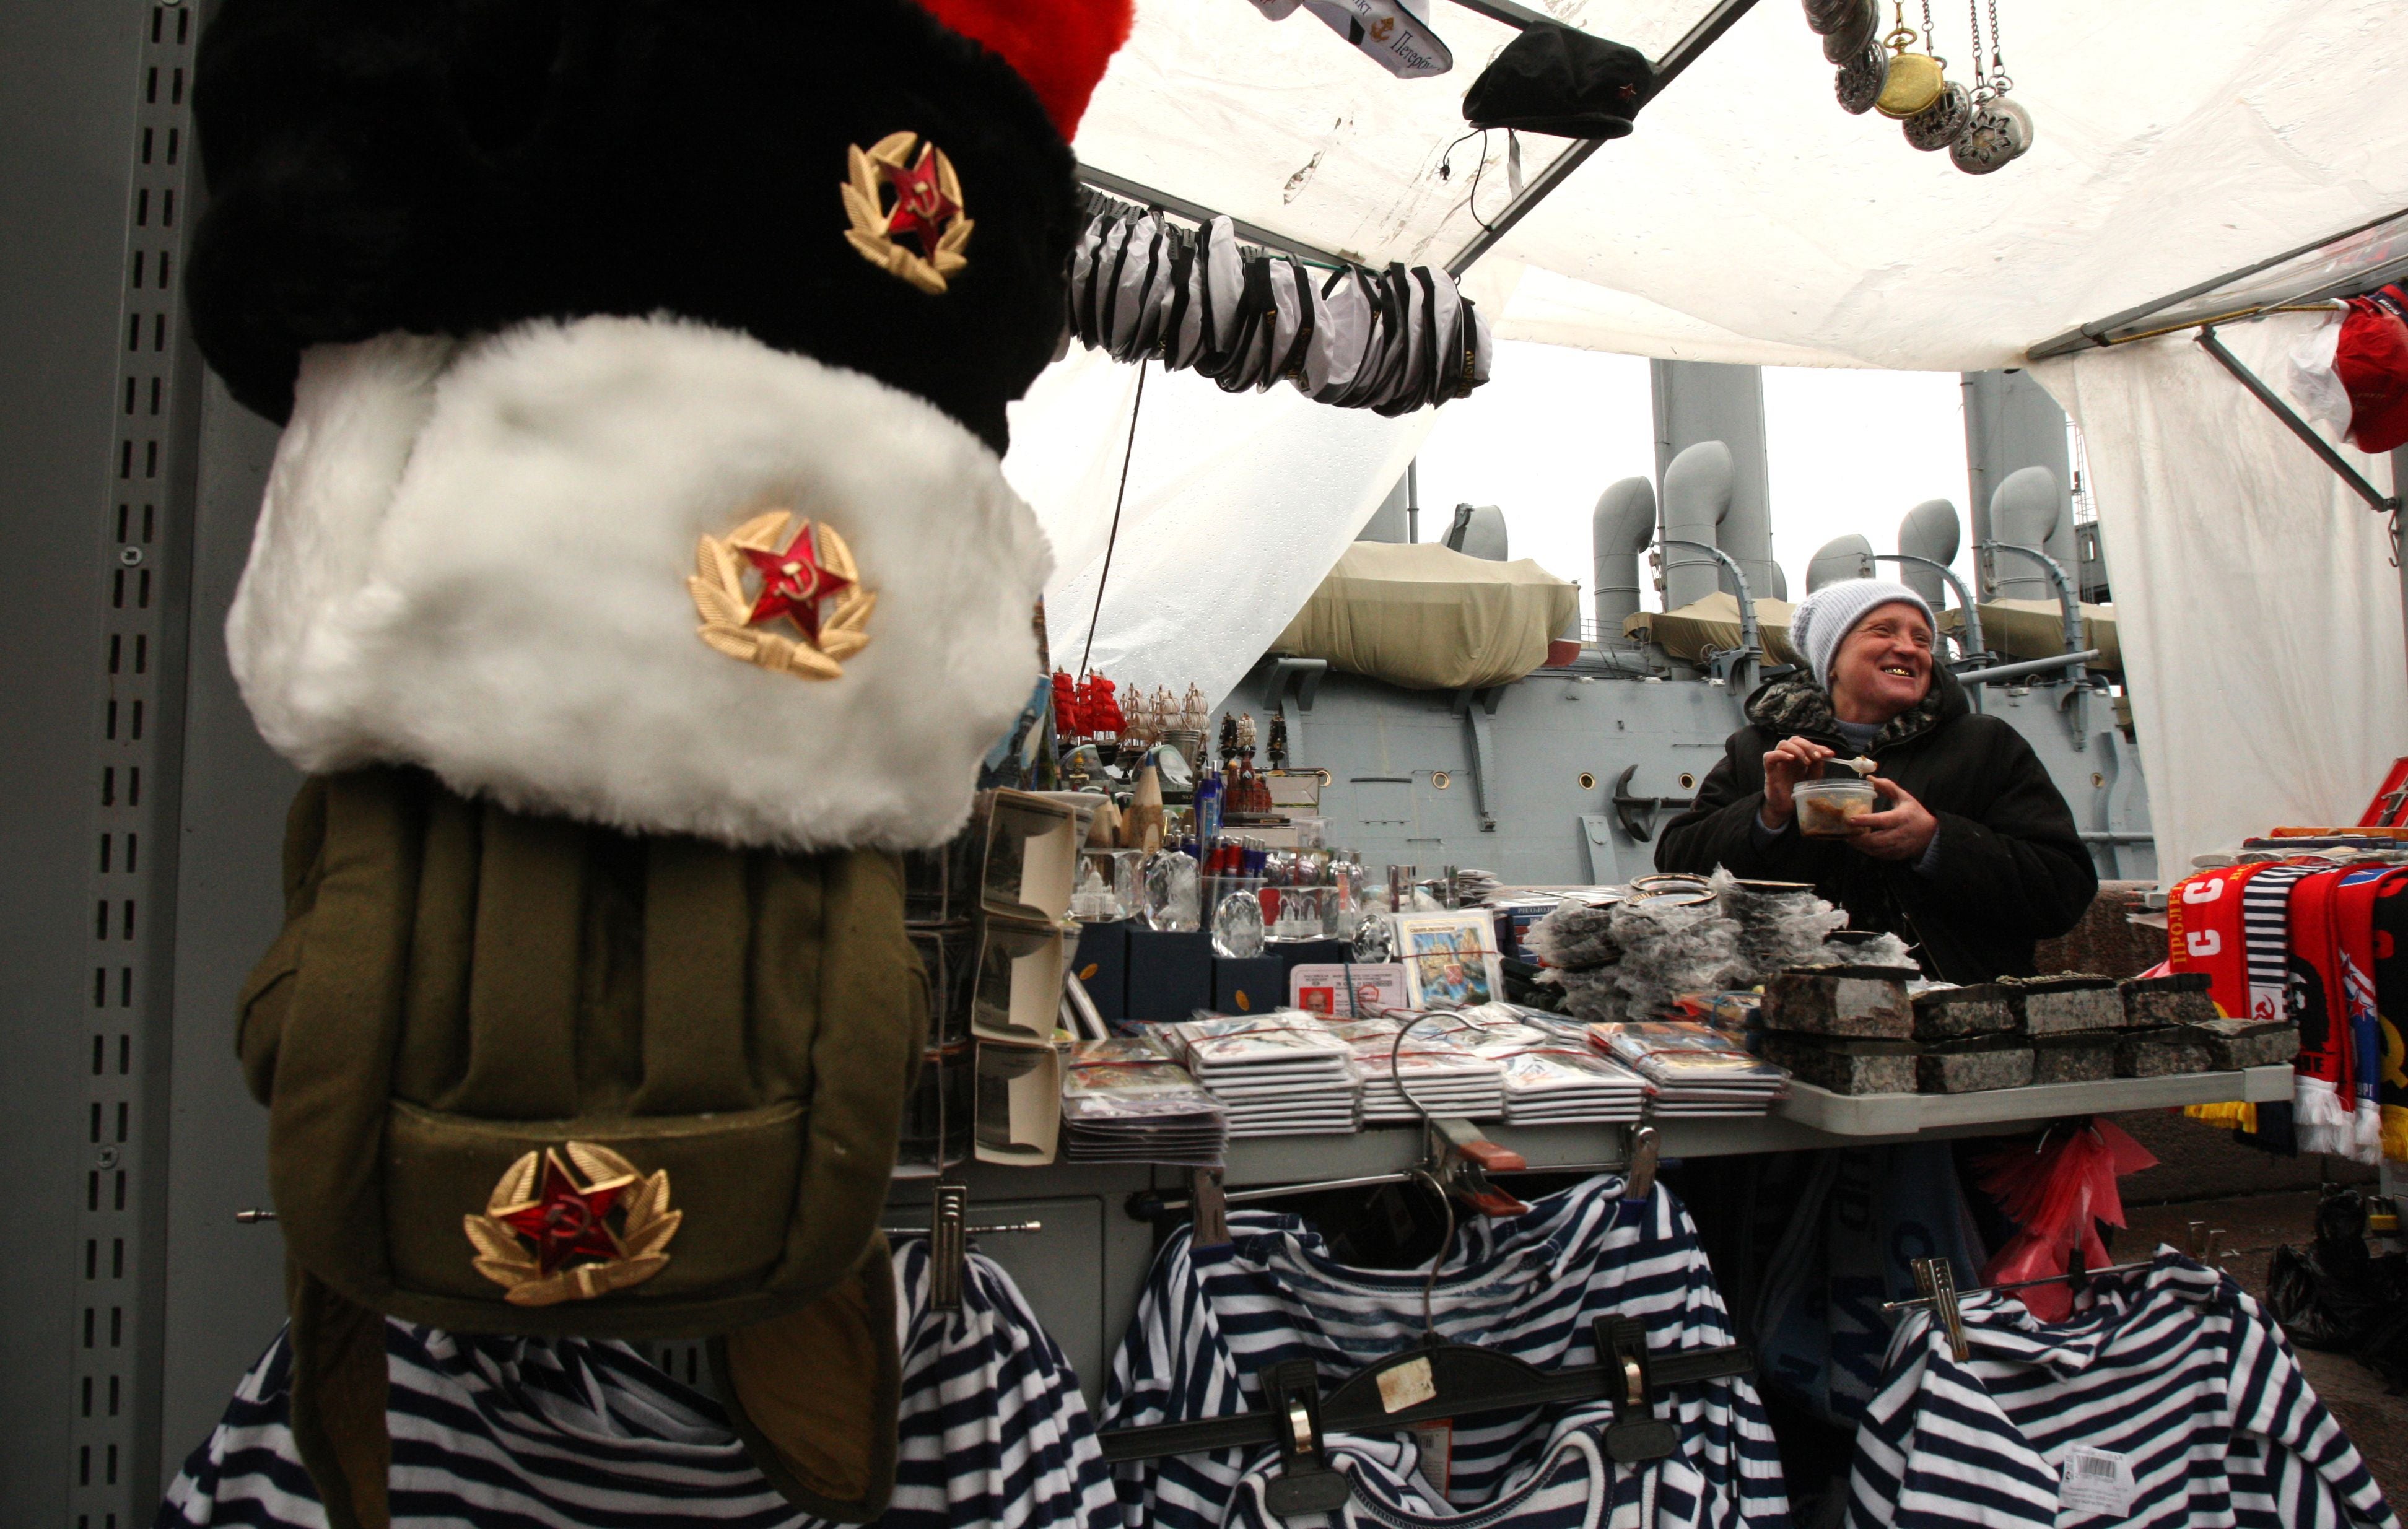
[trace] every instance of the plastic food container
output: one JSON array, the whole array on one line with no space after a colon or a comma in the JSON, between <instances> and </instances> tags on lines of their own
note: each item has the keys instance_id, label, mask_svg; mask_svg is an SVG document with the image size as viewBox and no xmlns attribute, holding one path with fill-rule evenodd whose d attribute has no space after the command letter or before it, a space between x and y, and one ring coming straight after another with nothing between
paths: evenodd
<instances>
[{"instance_id":1,"label":"plastic food container","mask_svg":"<svg viewBox=\"0 0 2408 1529\"><path fill-rule=\"evenodd\" d=\"M1801 782L1794 788L1793 795L1799 832L1809 837L1847 837L1851 820L1877 810L1877 793L1873 786L1861 779Z\"/></svg>"}]
</instances>

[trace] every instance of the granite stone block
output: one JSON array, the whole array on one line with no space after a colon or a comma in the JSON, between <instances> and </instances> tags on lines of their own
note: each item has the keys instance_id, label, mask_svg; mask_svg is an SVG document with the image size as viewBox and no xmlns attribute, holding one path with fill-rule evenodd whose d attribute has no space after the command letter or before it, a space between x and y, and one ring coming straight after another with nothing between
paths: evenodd
<instances>
[{"instance_id":1,"label":"granite stone block","mask_svg":"<svg viewBox=\"0 0 2408 1529\"><path fill-rule=\"evenodd\" d=\"M2117 1040L2115 1050L2115 1075L2127 1078L2150 1078L2206 1072L2212 1068L2212 1048L2194 1026L2182 1025L2125 1032Z\"/></svg>"},{"instance_id":2,"label":"granite stone block","mask_svg":"<svg viewBox=\"0 0 2408 1529\"><path fill-rule=\"evenodd\" d=\"M2034 1069L2032 1080L2036 1085L2100 1080L2115 1077L2116 1031L2032 1036Z\"/></svg>"},{"instance_id":3,"label":"granite stone block","mask_svg":"<svg viewBox=\"0 0 2408 1529\"><path fill-rule=\"evenodd\" d=\"M1914 1038L1928 1042L1943 1042L1985 1036L2009 1034L2019 1030L2019 1022L2006 992L1995 983L1932 990L1914 996Z\"/></svg>"},{"instance_id":4,"label":"granite stone block","mask_svg":"<svg viewBox=\"0 0 2408 1529\"><path fill-rule=\"evenodd\" d=\"M1914 1034L1914 1013L1905 990L1906 974L1888 967L1828 965L1777 973L1766 985L1761 1017L1767 1029L1839 1037L1908 1039Z\"/></svg>"},{"instance_id":5,"label":"granite stone block","mask_svg":"<svg viewBox=\"0 0 2408 1529\"><path fill-rule=\"evenodd\" d=\"M2034 1054L2030 1045L2014 1036L1985 1036L1926 1046L1916 1062L1920 1091L1927 1093L1958 1093L2026 1086L2033 1080Z\"/></svg>"},{"instance_id":6,"label":"granite stone block","mask_svg":"<svg viewBox=\"0 0 2408 1529\"><path fill-rule=\"evenodd\" d=\"M2286 1022L2232 1018L2220 1018L2193 1025L2207 1044L2213 1070L2233 1070L2294 1062L2300 1045L2297 1026Z\"/></svg>"},{"instance_id":7,"label":"granite stone block","mask_svg":"<svg viewBox=\"0 0 2408 1529\"><path fill-rule=\"evenodd\" d=\"M2211 980L2205 972L2184 972L2161 978L2129 979L2119 984L2125 1007L2127 1027L2135 1029L2157 1028L2213 1021L2221 1017L2210 992Z\"/></svg>"},{"instance_id":8,"label":"granite stone block","mask_svg":"<svg viewBox=\"0 0 2408 1529\"><path fill-rule=\"evenodd\" d=\"M2035 1036L2122 1029L2125 1023L2124 1002L2113 980L2089 974L2041 979L2003 979L1999 984L2008 994L2027 1034Z\"/></svg>"},{"instance_id":9,"label":"granite stone block","mask_svg":"<svg viewBox=\"0 0 2408 1529\"><path fill-rule=\"evenodd\" d=\"M1763 1036L1763 1058L1787 1070L1795 1079L1843 1095L1916 1093L1916 1061L1920 1049L1913 1041L1852 1039L1770 1031Z\"/></svg>"}]
</instances>

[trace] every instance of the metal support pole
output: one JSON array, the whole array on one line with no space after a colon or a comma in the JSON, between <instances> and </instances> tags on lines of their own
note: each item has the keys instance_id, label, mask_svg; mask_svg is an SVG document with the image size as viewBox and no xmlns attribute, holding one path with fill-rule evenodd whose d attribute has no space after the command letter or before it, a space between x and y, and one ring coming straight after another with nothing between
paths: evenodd
<instances>
[{"instance_id":1,"label":"metal support pole","mask_svg":"<svg viewBox=\"0 0 2408 1529\"><path fill-rule=\"evenodd\" d=\"M1985 650L1985 640L1976 604L1965 583L1948 565L1934 560L1903 553L1873 555L1872 561L1910 564L1930 570L1940 576L1956 593L1966 619L1966 631L1961 640L1964 647L1963 657L1971 657Z\"/></svg>"},{"instance_id":2,"label":"metal support pole","mask_svg":"<svg viewBox=\"0 0 2408 1529\"><path fill-rule=\"evenodd\" d=\"M1739 564L1729 554L1710 544L1670 537L1658 539L1659 548L1682 547L1708 552L1733 579L1742 622L1742 648L1733 658L1725 677L1742 695L1752 690L1756 668L1760 667L1765 652L1750 585Z\"/></svg>"},{"instance_id":3,"label":"metal support pole","mask_svg":"<svg viewBox=\"0 0 2408 1529\"><path fill-rule=\"evenodd\" d=\"M2008 550L2039 563L2057 592L2062 616L2064 650L2070 660L2066 664L2066 677L2071 688L2064 703L2068 708L2074 750L2087 750L2088 733L2086 656L2095 656L2097 650L2084 649L2078 594L2071 579L2057 560L2035 549L1996 541L1977 542L1976 550L1989 554Z\"/></svg>"},{"instance_id":4,"label":"metal support pole","mask_svg":"<svg viewBox=\"0 0 2408 1529\"><path fill-rule=\"evenodd\" d=\"M2213 326L2202 327L2198 342L2372 508L2390 514L2401 507L2397 497L2384 495L2283 400L2226 348Z\"/></svg>"},{"instance_id":5,"label":"metal support pole","mask_svg":"<svg viewBox=\"0 0 2408 1529\"><path fill-rule=\"evenodd\" d=\"M1495 246L1607 140L1583 139L1570 145L1508 203L1504 209L1446 264L1447 273L1459 279L1469 266ZM1718 0L1713 9L1653 65L1654 79L1646 99L1654 98L1754 7L1755 0Z\"/></svg>"},{"instance_id":6,"label":"metal support pole","mask_svg":"<svg viewBox=\"0 0 2408 1529\"><path fill-rule=\"evenodd\" d=\"M1077 179L1110 195L1172 214L1201 225L1222 215L1209 207L1082 163L1077 169ZM1242 220L1232 219L1233 230L1239 238L1265 248L1291 253L1312 261L1332 265L1351 264L1347 257Z\"/></svg>"}]
</instances>

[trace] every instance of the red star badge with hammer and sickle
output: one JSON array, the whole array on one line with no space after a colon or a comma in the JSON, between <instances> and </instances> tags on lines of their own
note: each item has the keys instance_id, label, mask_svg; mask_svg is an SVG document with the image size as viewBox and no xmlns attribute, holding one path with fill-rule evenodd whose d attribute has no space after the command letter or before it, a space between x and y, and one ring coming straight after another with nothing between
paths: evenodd
<instances>
[{"instance_id":1,"label":"red star badge with hammer and sickle","mask_svg":"<svg viewBox=\"0 0 2408 1529\"><path fill-rule=\"evenodd\" d=\"M606 1261L619 1256L620 1248L603 1220L634 1180L621 1178L580 1189L554 1152L546 1151L537 1199L495 1218L535 1244L539 1274L549 1277L571 1257L589 1256Z\"/></svg>"},{"instance_id":2,"label":"red star badge with hammer and sickle","mask_svg":"<svg viewBox=\"0 0 2408 1529\"><path fill-rule=\"evenodd\" d=\"M909 167L892 164L881 165L884 178L896 191L896 200L886 225L886 234L894 238L908 234L917 238L924 255L933 257L945 226L962 208L944 193L939 184L933 145L924 145L917 160Z\"/></svg>"},{"instance_id":3,"label":"red star badge with hammer and sickle","mask_svg":"<svg viewBox=\"0 0 2408 1529\"><path fill-rule=\"evenodd\" d=\"M771 551L752 548L738 548L762 577L761 593L748 618L748 624L756 625L781 616L791 619L814 642L819 636L820 602L853 582L821 567L809 522L805 522L783 551Z\"/></svg>"}]
</instances>

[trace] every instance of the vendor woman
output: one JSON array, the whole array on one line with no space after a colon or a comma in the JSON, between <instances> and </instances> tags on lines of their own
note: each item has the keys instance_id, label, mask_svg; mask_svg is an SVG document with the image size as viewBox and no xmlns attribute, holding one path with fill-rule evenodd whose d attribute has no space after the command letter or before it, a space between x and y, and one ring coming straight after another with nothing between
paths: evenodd
<instances>
[{"instance_id":1,"label":"vendor woman","mask_svg":"<svg viewBox=\"0 0 2408 1529\"><path fill-rule=\"evenodd\" d=\"M1897 933L1933 976L1964 983L2034 973L2034 943L2068 932L2096 895L2097 876L2068 806L2028 743L2004 721L1973 712L1958 679L1935 662L1933 613L1921 596L1900 584L1861 579L1826 585L1796 608L1790 641L1812 668L1765 684L1747 701L1745 724L1698 790L1692 807L1666 827L1656 858L1660 870L1705 873L1721 866L1744 879L1807 882L1849 915L1851 927ZM1800 833L1792 792L1801 782L1854 775L1834 760L1870 757L1877 809L1852 820L1845 838L1810 838Z\"/></svg>"}]
</instances>

